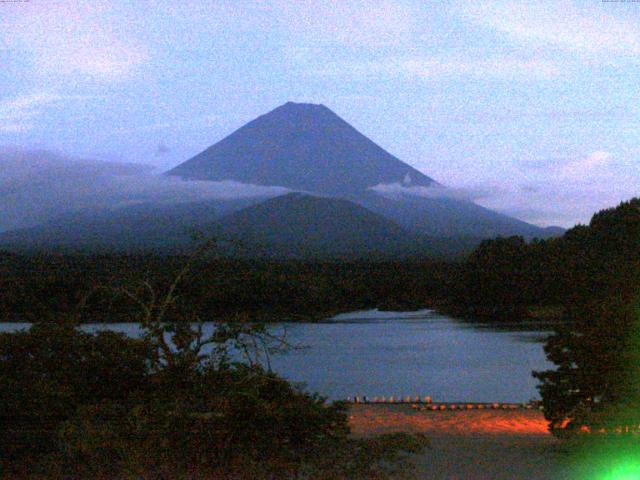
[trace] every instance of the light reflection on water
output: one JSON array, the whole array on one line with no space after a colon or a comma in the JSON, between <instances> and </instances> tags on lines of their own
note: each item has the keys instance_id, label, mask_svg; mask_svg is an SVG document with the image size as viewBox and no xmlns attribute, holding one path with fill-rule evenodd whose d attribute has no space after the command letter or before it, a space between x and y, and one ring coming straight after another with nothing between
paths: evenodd
<instances>
[{"instance_id":1,"label":"light reflection on water","mask_svg":"<svg viewBox=\"0 0 640 480\"><path fill-rule=\"evenodd\" d=\"M464 323L429 310L410 312L380 312L373 310L340 315L319 323L280 323L271 327L276 334L286 330L287 340L293 344L307 346L270 358L273 369L292 381L305 383L307 389L336 400L356 395L381 396L429 395L441 401L522 402L538 397L531 371L549 368L540 342L549 334L548 330L521 330L521 326L501 324L499 328L485 324L480 325ZM139 325L120 323L116 324L92 324L83 326L88 332L109 329L135 336L140 334ZM0 331L28 328L28 324L0 324ZM207 324L204 329L211 331L213 324Z\"/></svg>"}]
</instances>

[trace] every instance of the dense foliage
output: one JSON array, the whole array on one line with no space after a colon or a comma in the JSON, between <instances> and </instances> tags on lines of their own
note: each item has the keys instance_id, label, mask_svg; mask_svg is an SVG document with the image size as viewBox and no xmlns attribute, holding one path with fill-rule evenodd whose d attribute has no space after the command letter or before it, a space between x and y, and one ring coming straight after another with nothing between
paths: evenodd
<instances>
[{"instance_id":1,"label":"dense foliage","mask_svg":"<svg viewBox=\"0 0 640 480\"><path fill-rule=\"evenodd\" d=\"M568 248L568 240L573 235L574 229L567 232L564 237L545 240L535 240L527 244L522 237L499 238L483 241L462 265L460 276L452 292L455 303L476 317L504 318L511 321L522 317L530 306L554 306L562 303L572 291L573 283L567 275L571 270L569 266L576 254Z\"/></svg>"},{"instance_id":2,"label":"dense foliage","mask_svg":"<svg viewBox=\"0 0 640 480\"><path fill-rule=\"evenodd\" d=\"M0 405L4 407L0 411L0 451L5 458L14 459L26 454L32 455L49 452L60 424L73 416L78 408L99 399L104 402L121 403L128 399L142 384L148 369L147 363L153 353L145 342L130 339L111 332L105 332L95 336L79 332L71 325L49 323L34 325L29 331L0 335Z\"/></svg>"},{"instance_id":3,"label":"dense foliage","mask_svg":"<svg viewBox=\"0 0 640 480\"><path fill-rule=\"evenodd\" d=\"M569 261L564 267L566 279L558 281L571 283L570 293L564 299L566 321L548 341L545 347L548 357L556 366L555 370L534 373L541 381L540 390L543 400L545 415L549 421L551 430L559 434L580 431L637 432L640 424L640 198L595 214L589 225L570 231L558 244L567 250L561 256Z\"/></svg>"},{"instance_id":4,"label":"dense foliage","mask_svg":"<svg viewBox=\"0 0 640 480\"><path fill-rule=\"evenodd\" d=\"M638 255L638 207L640 200L634 199L615 208L602 211L594 215L588 226L579 225L569 230L561 237L527 243L520 237L501 238L483 241L464 263L452 293L457 303L480 315L486 312L494 316L504 311L513 319L512 313L521 311L532 305L542 306L569 305L591 296L615 290L618 283L626 284L631 279L637 278Z\"/></svg>"},{"instance_id":5,"label":"dense foliage","mask_svg":"<svg viewBox=\"0 0 640 480\"><path fill-rule=\"evenodd\" d=\"M239 314L258 320L312 319L344 311L379 307L389 309L413 309L431 305L442 296L454 275L455 265L425 261L405 262L279 262L200 258L195 266L199 274L187 277L178 287L178 299L172 308L177 312L208 319L225 318ZM89 321L130 321L137 311L136 303L121 296L117 299L103 286L116 287L135 285L137 289L143 280L149 279L154 287L161 289L170 283L185 261L185 256L121 255L83 256L79 255L43 255L24 256L0 252L0 321L37 321L75 313L79 304L83 303L83 318Z\"/></svg>"},{"instance_id":6,"label":"dense foliage","mask_svg":"<svg viewBox=\"0 0 640 480\"><path fill-rule=\"evenodd\" d=\"M589 224L576 226L565 233L562 237L527 243L520 237L501 238L484 241L462 265L459 278L454 283L451 296L462 313L514 321L533 308L554 313L554 319L560 321L545 347L548 359L557 366L554 370L534 373L539 380L545 415L553 432L561 434L578 431L637 431L640 422L640 340L640 199L633 199L618 206L596 213Z\"/></svg>"},{"instance_id":7,"label":"dense foliage","mask_svg":"<svg viewBox=\"0 0 640 480\"><path fill-rule=\"evenodd\" d=\"M55 466L63 473L113 475L144 475L179 473L232 473L243 469L280 472L283 478L314 458L316 450L338 441L344 441L348 432L344 404L324 405L323 400L302 393L283 380L255 365L216 364L211 358L200 362L157 363L158 354L146 339L134 340L108 331L93 335L81 331L71 324L37 324L27 332L0 335L1 423L0 451L8 469L12 465L33 468L44 459L41 468Z\"/></svg>"},{"instance_id":8,"label":"dense foliage","mask_svg":"<svg viewBox=\"0 0 640 480\"><path fill-rule=\"evenodd\" d=\"M424 448L424 438L398 434L371 440L350 438L346 403L327 403L323 398L308 394L263 367L258 359L283 346L283 340L272 336L264 325L236 321L216 324L212 333L205 335L196 315L176 309L178 291L193 263L193 257L162 290L145 281L99 289L104 296L108 291L117 298L129 298L138 308L131 318L141 324L143 335L139 339L112 332L89 333L81 329L77 316L60 321L37 322L27 330L0 335L0 470L9 478L85 478L188 479L205 478L228 479L315 478L319 479L388 478L407 473L406 455Z\"/></svg>"}]
</instances>

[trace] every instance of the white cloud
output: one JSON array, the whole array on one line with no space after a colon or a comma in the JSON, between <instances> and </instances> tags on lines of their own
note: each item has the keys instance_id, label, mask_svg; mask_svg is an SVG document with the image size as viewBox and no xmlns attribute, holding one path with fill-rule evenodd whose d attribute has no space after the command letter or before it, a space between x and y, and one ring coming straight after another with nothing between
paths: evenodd
<instances>
[{"instance_id":1,"label":"white cloud","mask_svg":"<svg viewBox=\"0 0 640 480\"><path fill-rule=\"evenodd\" d=\"M604 151L595 151L591 153L572 158L554 159L526 167L519 172L510 172L507 179L502 182L501 188L495 189L493 194L479 199L478 203L539 225L560 225L568 228L578 223L587 223L595 212L616 205L620 202L640 195L640 165L631 160L626 161L610 152ZM484 188L481 184L474 188Z\"/></svg>"},{"instance_id":2,"label":"white cloud","mask_svg":"<svg viewBox=\"0 0 640 480\"><path fill-rule=\"evenodd\" d=\"M534 2L524 0L510 1L476 1L460 3L463 16L474 23L507 35L516 41L537 46L552 47L582 56L609 58L613 56L640 56L640 25L637 20L637 14L630 5L622 13L616 4L603 2L585 2L549 0L538 0Z\"/></svg>"},{"instance_id":3,"label":"white cloud","mask_svg":"<svg viewBox=\"0 0 640 480\"><path fill-rule=\"evenodd\" d=\"M42 92L23 95L13 98L0 101L0 132L13 133L18 133L27 131L31 129L37 121L48 109L60 107L70 101L85 100L92 98L88 96L72 95L62 95L46 92Z\"/></svg>"},{"instance_id":4,"label":"white cloud","mask_svg":"<svg viewBox=\"0 0 640 480\"><path fill-rule=\"evenodd\" d=\"M64 213L79 209L96 208L111 208L138 203L181 203L212 199L231 199L264 196L275 196L289 192L285 187L250 185L232 181L213 182L201 181L185 181L180 178L154 174L153 168L145 165L72 159L44 151L30 151L18 149L0 148L0 230L9 229L38 224Z\"/></svg>"},{"instance_id":5,"label":"white cloud","mask_svg":"<svg viewBox=\"0 0 640 480\"><path fill-rule=\"evenodd\" d=\"M103 40L97 45L87 46L88 40L72 44L59 45L54 49L43 49L38 52L38 57L39 68L46 73L53 72L64 75L85 74L92 77L107 80L121 79L131 73L135 67L146 58L146 53L111 40Z\"/></svg>"},{"instance_id":6,"label":"white cloud","mask_svg":"<svg viewBox=\"0 0 640 480\"><path fill-rule=\"evenodd\" d=\"M316 69L308 72L313 75L336 76L347 76L357 78L395 78L403 76L412 81L416 79L431 80L448 80L454 78L464 77L482 80L488 79L509 80L542 80L555 77L560 74L561 68L552 60L541 57L520 58L513 56L505 56L501 55L488 58L470 58L459 56L421 57L397 57L365 62L352 62L345 64L329 64L320 69Z\"/></svg>"},{"instance_id":7,"label":"white cloud","mask_svg":"<svg viewBox=\"0 0 640 480\"><path fill-rule=\"evenodd\" d=\"M489 195L489 192L484 188L454 188L448 187L438 184L431 186L413 186L397 182L392 183L380 184L368 188L377 193L390 198L395 198L407 195L429 198L450 198L459 200L474 201Z\"/></svg>"},{"instance_id":8,"label":"white cloud","mask_svg":"<svg viewBox=\"0 0 640 480\"><path fill-rule=\"evenodd\" d=\"M274 7L274 18L278 19L283 30L294 36L299 47L300 42L313 45L318 43L343 45L357 47L377 47L389 45L398 45L410 38L414 30L416 19L414 12L409 6L396 1L386 0L371 1L367 0L334 0L328 1L300 0L293 2L278 2Z\"/></svg>"},{"instance_id":9,"label":"white cloud","mask_svg":"<svg viewBox=\"0 0 640 480\"><path fill-rule=\"evenodd\" d=\"M543 58L521 58L506 56L495 56L487 59L458 58L454 57L439 59L411 59L400 62L401 71L408 75L429 79L433 78L454 77L462 76L483 79L491 78L506 79L537 79L557 76L560 70L556 62Z\"/></svg>"},{"instance_id":10,"label":"white cloud","mask_svg":"<svg viewBox=\"0 0 640 480\"><path fill-rule=\"evenodd\" d=\"M199 128L216 125L221 119L220 115L212 114L204 114L206 115L193 116L189 116L186 118L174 118L169 120L131 127L118 127L113 129L113 133L120 135L124 134L144 132L163 131L167 130L172 131L188 128Z\"/></svg>"},{"instance_id":11,"label":"white cloud","mask_svg":"<svg viewBox=\"0 0 640 480\"><path fill-rule=\"evenodd\" d=\"M2 6L3 11L10 10L10 14L0 17L0 45L4 45L7 50L31 63L35 74L49 80L59 76L80 75L99 80L111 81L126 78L147 58L146 47L129 31L128 20L111 15L108 3L99 1L85 2L69 2L52 0L46 4L39 2L29 2Z\"/></svg>"},{"instance_id":12,"label":"white cloud","mask_svg":"<svg viewBox=\"0 0 640 480\"><path fill-rule=\"evenodd\" d=\"M576 178L583 179L587 176L591 176L595 174L602 174L604 169L609 165L612 160L612 154L609 152L601 151L597 151L585 156L571 161L564 165L559 166L557 169L558 174L565 178L572 179Z\"/></svg>"}]
</instances>

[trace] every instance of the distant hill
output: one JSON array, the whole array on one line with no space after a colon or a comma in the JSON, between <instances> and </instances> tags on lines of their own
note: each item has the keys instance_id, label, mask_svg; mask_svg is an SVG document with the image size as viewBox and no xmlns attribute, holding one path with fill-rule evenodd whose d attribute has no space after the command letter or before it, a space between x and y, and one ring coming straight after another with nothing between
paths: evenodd
<instances>
[{"instance_id":1,"label":"distant hill","mask_svg":"<svg viewBox=\"0 0 640 480\"><path fill-rule=\"evenodd\" d=\"M53 250L94 251L107 250L130 251L155 250L166 251L178 248L186 248L192 245L192 233L211 229L211 225L223 216L262 201L267 197L252 197L232 200L212 200L175 204L144 203L113 209L85 210L77 211L58 217L43 225L0 233L0 247L10 248L14 250Z\"/></svg>"},{"instance_id":2,"label":"distant hill","mask_svg":"<svg viewBox=\"0 0 640 480\"><path fill-rule=\"evenodd\" d=\"M478 238L493 238L499 236L521 236L528 240L535 238L547 238L562 235L564 229L557 227L542 228L491 210L469 201L447 198L432 198L413 195L398 195L391 198L372 192L352 197L352 199L374 212L392 220L411 232L436 237L453 237L462 236Z\"/></svg>"},{"instance_id":3,"label":"distant hill","mask_svg":"<svg viewBox=\"0 0 640 480\"><path fill-rule=\"evenodd\" d=\"M211 201L176 205L138 205L119 209L77 213L59 218L50 224L0 234L0 247L12 250L45 250L90 252L101 251L135 252L158 251L167 253L187 250L193 246L191 233L196 232L220 241L221 254L255 257L310 259L400 258L415 257L456 258L471 251L480 242L480 238L434 238L409 232L386 218L348 200L292 193L258 202L255 198L235 201Z\"/></svg>"},{"instance_id":4,"label":"distant hill","mask_svg":"<svg viewBox=\"0 0 640 480\"><path fill-rule=\"evenodd\" d=\"M434 184L433 180L387 152L323 105L300 104L289 102L248 123L214 145L167 173L191 180L232 180L251 184L281 186L301 191L340 196L365 191L369 187L379 184L408 181L415 185L428 186Z\"/></svg>"},{"instance_id":5,"label":"distant hill","mask_svg":"<svg viewBox=\"0 0 640 480\"><path fill-rule=\"evenodd\" d=\"M293 193L274 198L223 217L217 222L219 231L224 237L240 239L256 251L271 256L300 257L346 257L428 255L434 253L428 239L412 234L385 218L347 200Z\"/></svg>"},{"instance_id":6,"label":"distant hill","mask_svg":"<svg viewBox=\"0 0 640 480\"><path fill-rule=\"evenodd\" d=\"M540 238L547 238L560 237L565 234L567 230L565 228L557 226L551 226L543 228L544 236Z\"/></svg>"}]
</instances>

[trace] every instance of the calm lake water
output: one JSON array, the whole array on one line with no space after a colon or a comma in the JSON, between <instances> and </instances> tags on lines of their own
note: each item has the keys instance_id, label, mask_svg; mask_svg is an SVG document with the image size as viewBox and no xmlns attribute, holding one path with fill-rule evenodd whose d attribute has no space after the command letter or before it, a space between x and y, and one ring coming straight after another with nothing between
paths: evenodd
<instances>
[{"instance_id":1,"label":"calm lake water","mask_svg":"<svg viewBox=\"0 0 640 480\"><path fill-rule=\"evenodd\" d=\"M383 312L372 310L339 315L320 323L282 323L272 326L276 333L286 330L288 342L306 347L271 358L271 364L273 369L292 381L304 382L307 390L317 392L332 399L342 399L356 395L369 397L382 396L430 395L437 401L523 402L539 396L535 387L536 381L531 375L531 370L542 370L552 367L545 359L541 341L551 332L544 330L523 330L521 325L493 325L464 323L430 310L411 312ZM109 329L135 335L140 332L136 324L95 324L85 326L90 331ZM24 324L0 324L0 331L8 331L29 326Z\"/></svg>"}]
</instances>

